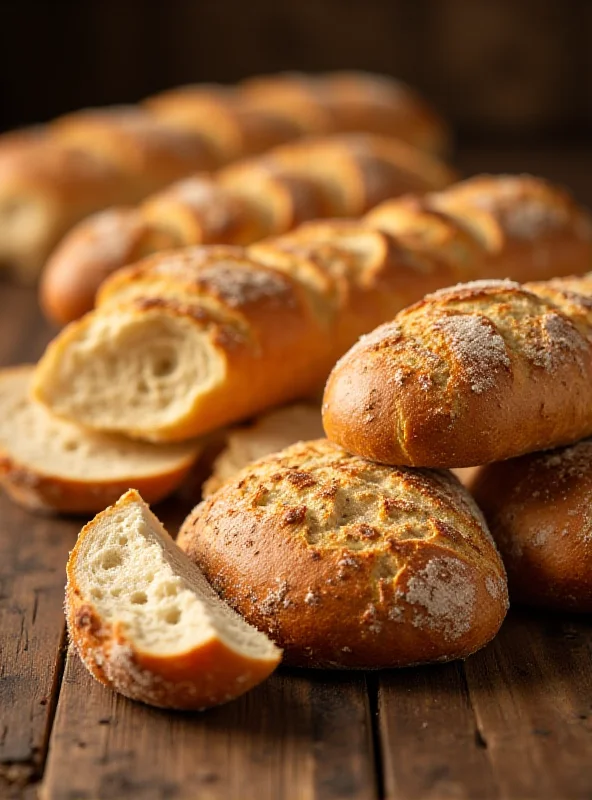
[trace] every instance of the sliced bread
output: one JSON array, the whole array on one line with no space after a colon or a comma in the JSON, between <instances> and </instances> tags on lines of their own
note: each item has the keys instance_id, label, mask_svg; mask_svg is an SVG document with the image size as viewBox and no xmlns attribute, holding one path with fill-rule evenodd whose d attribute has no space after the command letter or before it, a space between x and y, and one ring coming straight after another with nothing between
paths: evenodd
<instances>
[{"instance_id":1,"label":"sliced bread","mask_svg":"<svg viewBox=\"0 0 592 800\"><path fill-rule=\"evenodd\" d=\"M39 510L78 513L95 513L116 500L123 492L132 487L141 491L149 502L158 502L177 488L200 454L201 445L197 442L160 446L132 441L119 435L97 433L54 417L44 406L30 399L29 390L34 367L28 365L0 370L0 483L16 502L32 510Z\"/></svg>"},{"instance_id":2,"label":"sliced bread","mask_svg":"<svg viewBox=\"0 0 592 800\"><path fill-rule=\"evenodd\" d=\"M70 635L84 664L96 679L128 697L156 706L180 709L201 709L233 699L265 679L281 661L281 651L263 634L247 623L219 599L200 571L176 545L136 491L130 490L113 506L105 510L83 528L68 563L65 608Z\"/></svg>"}]
</instances>

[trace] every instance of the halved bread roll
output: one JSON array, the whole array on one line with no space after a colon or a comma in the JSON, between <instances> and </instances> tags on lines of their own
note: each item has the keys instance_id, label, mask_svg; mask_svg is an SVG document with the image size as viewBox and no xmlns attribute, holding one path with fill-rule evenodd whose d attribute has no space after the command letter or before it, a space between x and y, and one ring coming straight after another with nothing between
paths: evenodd
<instances>
[{"instance_id":1,"label":"halved bread roll","mask_svg":"<svg viewBox=\"0 0 592 800\"><path fill-rule=\"evenodd\" d=\"M234 699L268 677L281 660L281 652L265 635L249 625L219 599L204 577L175 544L136 491L131 490L83 528L68 563L65 607L69 633L83 662L94 678L128 697L156 706L179 709L202 709Z\"/></svg>"},{"instance_id":2,"label":"halved bread roll","mask_svg":"<svg viewBox=\"0 0 592 800\"><path fill-rule=\"evenodd\" d=\"M0 370L0 484L15 501L28 509L76 513L96 512L115 500L130 487L139 488L152 503L162 499L176 489L187 474L201 452L201 445L195 441L177 445L156 446L132 441L122 436L99 434L56 418L44 407L29 398L29 389L34 368L30 365Z\"/></svg>"},{"instance_id":3,"label":"halved bread roll","mask_svg":"<svg viewBox=\"0 0 592 800\"><path fill-rule=\"evenodd\" d=\"M203 572L226 602L285 649L285 662L298 666L360 668L383 668L463 658L486 644L497 632L507 610L507 585L503 565L483 518L470 495L449 472L386 467L352 456L326 440L299 443L245 468L193 511L182 527L178 543Z\"/></svg>"}]
</instances>

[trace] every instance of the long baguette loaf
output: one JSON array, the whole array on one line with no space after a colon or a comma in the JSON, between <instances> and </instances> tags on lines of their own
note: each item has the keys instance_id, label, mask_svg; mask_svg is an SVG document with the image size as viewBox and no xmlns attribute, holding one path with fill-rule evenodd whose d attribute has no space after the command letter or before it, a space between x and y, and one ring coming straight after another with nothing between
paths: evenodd
<instances>
[{"instance_id":1,"label":"long baguette loaf","mask_svg":"<svg viewBox=\"0 0 592 800\"><path fill-rule=\"evenodd\" d=\"M330 221L305 224L291 233L247 248L197 247L155 256L112 275L99 293L97 309L64 330L48 348L37 369L34 385L36 396L57 414L97 429L120 431L149 440L182 440L258 413L269 407L304 396L323 382L337 359L363 334L423 295L440 287L485 276L485 264L494 260L481 239L474 238L471 250L476 257L464 259L413 244L414 237L398 237L354 221ZM570 253L579 252L580 261L570 266L585 272L592 260L592 241L584 212L576 207L563 219L554 252L560 252L562 240ZM493 290L526 298L534 332L525 327L524 337L539 337L539 310L547 303L553 324L563 314L552 304L511 284L494 285ZM350 426L365 429L372 414L353 399ZM461 229L457 216L449 221L450 234L464 244L472 217L467 211L466 229ZM533 241L531 253L525 246L524 260L536 278L538 245ZM508 178L489 179L491 194L505 193ZM391 385L376 371L377 390L387 394ZM404 351L403 370L413 370L412 351ZM569 390L560 388L552 408L560 408ZM467 289L468 296L489 297L486 290ZM429 377L419 385L425 407ZM581 382L577 368L573 366L568 376ZM416 309L405 313L424 324ZM470 456L459 464L484 463ZM424 214L418 214L419 230L424 231ZM497 410L481 404L481 412L489 414ZM567 345L558 349L570 363ZM501 246L496 257L503 261L506 250ZM375 421L376 436L386 436ZM471 330L482 333L478 319ZM549 372L545 386L555 385ZM547 194L549 204L555 196L550 189ZM508 215L500 217L502 231ZM483 396L474 391L473 403ZM445 390L436 386L429 395ZM509 430L515 418L507 416ZM500 391L511 385L508 377ZM448 221L443 211L438 220Z\"/></svg>"},{"instance_id":2,"label":"long baguette loaf","mask_svg":"<svg viewBox=\"0 0 592 800\"><path fill-rule=\"evenodd\" d=\"M322 113L324 103L333 109L329 128L301 110L301 104L286 100L280 113L273 108L276 97L282 95L284 84L288 95L292 94L294 79L281 77L266 79L271 94L267 102L263 93L239 86L231 88L209 85L166 93L139 106L85 110L61 117L52 123L0 137L0 182L0 266L10 268L17 278L30 282L35 278L51 250L68 229L86 215L115 204L136 203L151 192L198 170L209 170L306 134L349 131L354 117L360 130L403 137L423 148L440 147L448 137L446 127L433 111L397 82L370 76L352 77L348 91L330 89L340 76L329 76L309 82L302 78L302 89ZM55 148L68 151L56 166ZM82 162L94 160L94 176ZM28 164L31 152L35 164Z\"/></svg>"},{"instance_id":3,"label":"long baguette loaf","mask_svg":"<svg viewBox=\"0 0 592 800\"><path fill-rule=\"evenodd\" d=\"M363 338L336 364L325 389L323 420L328 437L354 453L384 463L417 466L463 467L479 465L571 442L592 434L592 272L583 277L522 285L511 281L478 281L435 292Z\"/></svg>"},{"instance_id":4,"label":"long baguette loaf","mask_svg":"<svg viewBox=\"0 0 592 800\"><path fill-rule=\"evenodd\" d=\"M92 308L98 287L107 274L147 254L174 246L178 247L205 243L247 244L268 236L281 234L304 221L320 217L359 216L383 200L408 192L422 193L443 188L453 181L453 173L437 160L394 139L365 135L351 135L312 140L280 147L260 157L225 168L213 176L203 174L182 180L146 200L136 209L112 209L84 220L67 235L49 261L41 282L41 304L50 318L60 323L71 321Z\"/></svg>"}]
</instances>

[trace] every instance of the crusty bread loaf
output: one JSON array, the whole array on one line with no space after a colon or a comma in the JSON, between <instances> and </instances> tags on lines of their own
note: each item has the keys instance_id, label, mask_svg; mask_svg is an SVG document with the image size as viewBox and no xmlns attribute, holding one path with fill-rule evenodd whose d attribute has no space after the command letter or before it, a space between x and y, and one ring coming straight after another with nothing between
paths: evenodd
<instances>
[{"instance_id":1,"label":"crusty bread loaf","mask_svg":"<svg viewBox=\"0 0 592 800\"><path fill-rule=\"evenodd\" d=\"M139 438L161 441L189 438L252 416L274 406L305 397L325 380L336 360L363 334L436 287L481 277L482 264L438 256L393 235L352 220L309 223L283 236L242 249L217 246L189 248L155 256L117 272L101 287L97 309L65 330L52 343L41 360L35 377L35 395L57 414L97 429L120 431ZM586 315L578 300L567 309L567 296L552 286L539 285L537 297L514 284L462 289L462 296L483 306L496 291L524 299L537 331L531 334L528 326L519 336L546 341L539 314L546 303L553 323L565 313ZM488 371L471 356L487 333L489 322L467 321L481 336L470 349L468 366L458 368L455 380L464 386L482 424L498 439L492 408L484 403L489 394L471 390L470 376L490 380ZM430 378L417 384L425 418L434 422L419 458L430 457L432 434L443 437L438 418L428 400L437 395L438 388L426 392ZM449 436L457 467L485 463L481 446L471 449L474 439L468 436L461 444ZM509 369L502 365L498 389L510 438L518 415L504 391L509 382ZM356 404L361 394L342 401L355 410L344 415L344 423L365 432L371 413ZM419 338L428 336L423 308L446 306L446 294L404 313L404 319L417 320ZM378 458L391 459L390 440L375 415L373 423L381 448ZM561 341L552 352L561 356L564 373L579 371ZM397 384L386 384L381 369L376 371L376 391L386 396ZM577 420L564 416L558 431L573 435ZM564 311L557 311L541 294L554 291ZM558 391L552 408L560 409L572 387ZM539 366L535 377L546 375L545 386L554 386L552 373ZM534 416L514 440L533 435ZM518 381L526 388L529 379L520 366ZM430 344L439 346L445 335L441 331ZM453 334L455 342L466 343L465 333ZM405 350L404 371L414 368ZM577 267L584 271L590 264L584 257ZM432 459L446 455L440 446ZM404 458L398 450L392 450L392 458ZM528 259L535 277L537 264ZM498 457L493 440L491 458ZM488 364L498 351L494 346ZM499 179L503 191L507 178ZM529 361L523 353L519 364Z\"/></svg>"},{"instance_id":2,"label":"crusty bread loaf","mask_svg":"<svg viewBox=\"0 0 592 800\"><path fill-rule=\"evenodd\" d=\"M443 120L408 86L389 77L361 72L335 72L316 77L295 73L285 73L278 76L266 76L247 79L241 85L241 94L248 107L263 110L269 109L301 127L307 133L325 134L337 131L366 131L392 136L426 150L440 154L448 152L452 135Z\"/></svg>"},{"instance_id":3,"label":"crusty bread loaf","mask_svg":"<svg viewBox=\"0 0 592 800\"><path fill-rule=\"evenodd\" d=\"M70 635L85 666L98 681L133 699L156 706L179 709L202 709L232 700L263 680L275 669L281 658L281 651L261 633L249 625L219 599L199 571L178 548L137 492L129 491L113 506L102 512L82 530L68 563L65 611Z\"/></svg>"},{"instance_id":4,"label":"crusty bread loaf","mask_svg":"<svg viewBox=\"0 0 592 800\"><path fill-rule=\"evenodd\" d=\"M455 178L450 169L431 157L398 141L377 136L349 135L310 140L277 148L262 156L227 167L214 175L199 174L175 184L144 201L135 212L129 209L112 209L83 221L70 232L52 255L43 274L40 296L42 306L52 320L62 324L93 308L97 288L106 275L146 254L169 248L198 244L219 243L245 245L268 236L282 234L304 221L320 217L358 216L386 198L414 190L421 193L447 186Z\"/></svg>"},{"instance_id":5,"label":"crusty bread loaf","mask_svg":"<svg viewBox=\"0 0 592 800\"><path fill-rule=\"evenodd\" d=\"M529 455L480 468L472 479L470 487L485 515L506 566L512 601L555 609L592 613L592 440L587 439L565 448Z\"/></svg>"},{"instance_id":6,"label":"crusty bread loaf","mask_svg":"<svg viewBox=\"0 0 592 800\"><path fill-rule=\"evenodd\" d=\"M281 450L299 441L317 439L323 435L320 407L312 404L300 403L275 409L263 415L250 424L231 428L226 431L222 450L215 459L212 466L212 474L203 486L203 495L207 496L218 490L224 483L249 464L263 457Z\"/></svg>"},{"instance_id":7,"label":"crusty bread loaf","mask_svg":"<svg viewBox=\"0 0 592 800\"><path fill-rule=\"evenodd\" d=\"M33 369L32 365L0 370L0 484L16 502L31 510L77 513L97 512L116 500L127 488L136 487L152 502L156 502L174 491L182 482L201 452L201 446L195 442L178 445L157 446L131 441L121 436L96 433L56 418L41 405L28 398Z\"/></svg>"},{"instance_id":8,"label":"crusty bread loaf","mask_svg":"<svg viewBox=\"0 0 592 800\"><path fill-rule=\"evenodd\" d=\"M62 117L47 125L9 133L0 137L0 159L9 163L7 178L0 167L0 267L8 266L16 277L29 282L36 278L51 249L69 228L85 216L108 206L138 202L142 197L189 173L221 166L232 160L257 153L302 135L357 130L400 136L422 148L440 147L448 137L445 125L420 99L394 82L375 76L352 75L346 81L346 88L339 88L339 75L311 80L311 92L322 116L324 103L332 109L325 114L332 121L328 128L312 116L275 108L283 91L292 94L292 78L267 79L275 96L268 102L251 89L208 85L174 91L146 101L144 105L82 110ZM21 156L22 149L35 147L34 163ZM68 152L56 167L55 147ZM94 171L80 162L86 160L96 162Z\"/></svg>"},{"instance_id":9,"label":"crusty bread loaf","mask_svg":"<svg viewBox=\"0 0 592 800\"><path fill-rule=\"evenodd\" d=\"M417 466L465 467L483 464L571 442L592 433L592 273L582 278L521 285L510 281L478 281L435 292L360 340L336 365L326 385L322 419L329 438L350 451L379 462Z\"/></svg>"},{"instance_id":10,"label":"crusty bread loaf","mask_svg":"<svg viewBox=\"0 0 592 800\"><path fill-rule=\"evenodd\" d=\"M466 657L494 637L507 611L507 589L504 568L482 517L468 493L450 473L385 467L352 456L326 440L300 443L249 466L194 510L182 527L180 544L230 606L283 647L287 664L320 667L381 668Z\"/></svg>"}]
</instances>

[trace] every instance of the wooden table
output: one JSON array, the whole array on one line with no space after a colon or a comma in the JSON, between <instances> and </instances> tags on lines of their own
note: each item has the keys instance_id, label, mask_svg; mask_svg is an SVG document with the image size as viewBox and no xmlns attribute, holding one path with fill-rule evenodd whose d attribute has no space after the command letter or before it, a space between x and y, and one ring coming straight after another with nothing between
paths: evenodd
<instances>
[{"instance_id":1,"label":"wooden table","mask_svg":"<svg viewBox=\"0 0 592 800\"><path fill-rule=\"evenodd\" d=\"M201 714L174 714L151 709L118 696L93 681L67 646L62 609L65 561L82 521L34 517L0 497L0 798L41 796L53 800L88 798L280 800L390 798L398 800L459 798L564 799L592 798L592 627L586 618L513 610L495 641L465 662L373 674L281 670L263 685L232 704ZM592 154L586 153L471 151L464 153L465 171L530 169L573 184L580 199L592 203ZM3 285L0 289L0 365L36 359L51 332L37 314L33 294ZM163 503L157 511L173 530L192 505L188 497Z\"/></svg>"}]
</instances>

